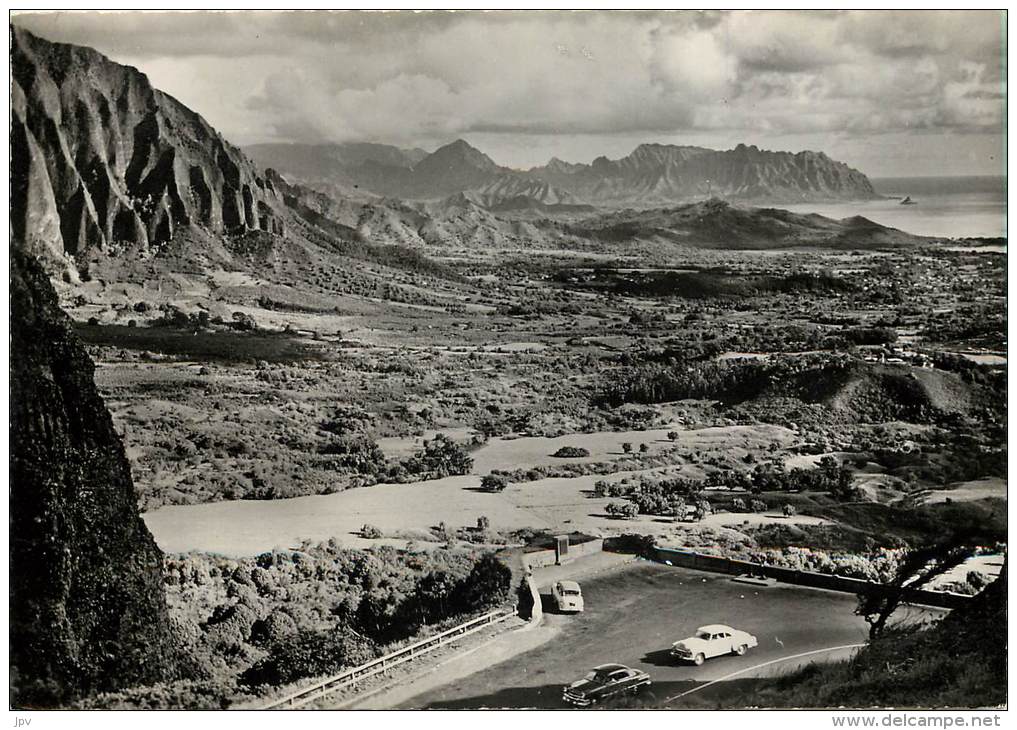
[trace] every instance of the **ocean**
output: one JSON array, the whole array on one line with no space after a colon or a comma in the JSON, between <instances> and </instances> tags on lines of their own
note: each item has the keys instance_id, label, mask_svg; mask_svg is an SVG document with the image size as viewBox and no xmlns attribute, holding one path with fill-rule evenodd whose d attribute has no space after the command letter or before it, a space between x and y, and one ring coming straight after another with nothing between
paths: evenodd
<instances>
[{"instance_id":1,"label":"ocean","mask_svg":"<svg viewBox=\"0 0 1017 730\"><path fill-rule=\"evenodd\" d=\"M1006 237L1006 178L999 176L966 176L962 177L927 177L873 178L872 183L879 194L896 198L910 196L917 205L901 205L899 199L834 203L806 203L781 206L798 213L815 213L837 219L860 215L881 224L915 234L951 238L974 237Z\"/></svg>"}]
</instances>

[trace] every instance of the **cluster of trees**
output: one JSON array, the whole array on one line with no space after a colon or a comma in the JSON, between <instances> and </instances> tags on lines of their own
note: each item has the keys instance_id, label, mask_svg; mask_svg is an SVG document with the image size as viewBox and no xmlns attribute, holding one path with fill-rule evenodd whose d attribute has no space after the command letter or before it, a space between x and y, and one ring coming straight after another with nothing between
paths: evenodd
<instances>
[{"instance_id":1,"label":"cluster of trees","mask_svg":"<svg viewBox=\"0 0 1017 730\"><path fill-rule=\"evenodd\" d=\"M681 478L657 479L644 477L635 482L626 480L615 482L600 480L594 484L594 497L622 497L629 501L618 503L609 503L605 510L611 515L627 518L634 517L638 514L665 516L677 519L685 519L690 516L699 520L713 512L709 501L702 492L703 482Z\"/></svg>"},{"instance_id":2,"label":"cluster of trees","mask_svg":"<svg viewBox=\"0 0 1017 730\"><path fill-rule=\"evenodd\" d=\"M437 434L433 439L424 442L422 450L399 465L401 471L420 479L438 479L448 476L469 474L473 466L473 459L462 446L444 434Z\"/></svg>"},{"instance_id":3,"label":"cluster of trees","mask_svg":"<svg viewBox=\"0 0 1017 730\"><path fill-rule=\"evenodd\" d=\"M421 450L412 456L397 463L391 463L376 442L363 435L345 435L330 441L321 448L321 453L327 456L329 467L341 471L370 476L377 480L386 480L394 482L407 482L442 478L448 476L469 474L473 465L473 460L464 447L442 433L437 435L433 439L425 441Z\"/></svg>"},{"instance_id":4,"label":"cluster of trees","mask_svg":"<svg viewBox=\"0 0 1017 730\"><path fill-rule=\"evenodd\" d=\"M203 309L189 313L183 311L174 305L167 304L162 306L163 314L152 322L153 326L161 326L197 330L209 329L213 326L227 327L239 331L254 331L258 329L256 320L250 315L244 312L238 311L232 313L231 321L227 322L219 317L212 317L208 311ZM138 302L133 308L138 312L146 312L149 308L146 302Z\"/></svg>"},{"instance_id":5,"label":"cluster of trees","mask_svg":"<svg viewBox=\"0 0 1017 730\"><path fill-rule=\"evenodd\" d=\"M716 399L728 403L737 403L757 397L765 392L796 397L809 401L818 400L828 389L845 380L854 363L841 357L817 356L816 357L776 358L769 360L729 360L688 363L680 360L657 363L648 363L624 369L620 375L606 385L594 399L594 405L615 407L625 403L651 404L689 399ZM817 391L817 385L825 390Z\"/></svg>"},{"instance_id":6,"label":"cluster of trees","mask_svg":"<svg viewBox=\"0 0 1017 730\"><path fill-rule=\"evenodd\" d=\"M853 486L853 470L831 456L823 456L814 468L795 467L787 472L782 461L778 460L768 461L757 464L750 474L742 473L741 477L728 481L728 486L747 486L752 492L771 491L803 491L826 492L838 499L845 500L855 499L857 491Z\"/></svg>"},{"instance_id":7,"label":"cluster of trees","mask_svg":"<svg viewBox=\"0 0 1017 730\"><path fill-rule=\"evenodd\" d=\"M735 471L711 472L705 481L678 477L666 478L643 477L635 481L627 479L617 481L599 480L594 484L593 497L626 498L642 514L674 517L680 519L690 516L701 519L712 512L712 506L703 491L710 487L746 488L755 493L765 491L822 491L844 501L857 498L857 491L852 485L852 471L831 457L824 457L814 469L795 468L785 473L782 462L777 461L758 464L753 472ZM766 503L758 498L749 499L736 498L731 501L731 510L738 512L764 512L767 508ZM790 516L796 513L795 508L788 504L783 507L784 515Z\"/></svg>"},{"instance_id":8,"label":"cluster of trees","mask_svg":"<svg viewBox=\"0 0 1017 730\"><path fill-rule=\"evenodd\" d=\"M253 558L235 559L196 553L166 558L164 576L170 610L198 678L209 682L230 679L247 686L286 683L302 677L331 673L373 658L388 644L416 635L421 629L499 605L510 595L511 571L492 554L454 548L407 554L385 546L368 551L346 550L331 542L317 545L303 545L299 551L277 551ZM378 530L365 524L364 534Z\"/></svg>"},{"instance_id":9,"label":"cluster of trees","mask_svg":"<svg viewBox=\"0 0 1017 730\"><path fill-rule=\"evenodd\" d=\"M905 551L901 549L880 549L870 554L861 554L841 552L829 552L822 550L791 546L777 549L757 549L742 554L741 558L753 562L796 570L855 578L876 582L888 582L895 575Z\"/></svg>"}]
</instances>

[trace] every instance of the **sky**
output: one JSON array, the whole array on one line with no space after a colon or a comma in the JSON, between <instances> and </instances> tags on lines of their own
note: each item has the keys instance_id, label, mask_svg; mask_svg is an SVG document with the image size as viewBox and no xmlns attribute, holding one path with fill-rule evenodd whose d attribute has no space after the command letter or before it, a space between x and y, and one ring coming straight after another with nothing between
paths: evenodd
<instances>
[{"instance_id":1,"label":"sky","mask_svg":"<svg viewBox=\"0 0 1017 730\"><path fill-rule=\"evenodd\" d=\"M750 11L280 12L65 12L14 15L13 22L50 40L88 45L147 74L153 84L192 108L234 143L372 141L430 150L461 137L504 165L521 168L544 164L553 156L572 162L591 162L596 156L622 157L642 142L700 145L725 150L742 143L783 150L818 149L874 177L1005 173L1005 14L999 11Z\"/></svg>"}]
</instances>

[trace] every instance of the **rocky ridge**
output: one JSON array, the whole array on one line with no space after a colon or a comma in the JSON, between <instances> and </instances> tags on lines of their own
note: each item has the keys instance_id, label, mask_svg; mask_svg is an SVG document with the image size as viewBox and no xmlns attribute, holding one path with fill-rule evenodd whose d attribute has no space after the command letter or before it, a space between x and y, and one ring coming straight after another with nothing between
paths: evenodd
<instances>
[{"instance_id":1,"label":"rocky ridge","mask_svg":"<svg viewBox=\"0 0 1017 730\"><path fill-rule=\"evenodd\" d=\"M230 144L201 117L171 97L153 88L144 74L131 67L116 64L92 49L47 41L12 26L12 126L11 133L12 233L52 268L63 267L69 276L75 275L70 258L92 247L130 246L146 247L168 242L179 227L196 224L216 233L241 233L253 230L281 233L284 226L279 195L243 153Z\"/></svg>"}]
</instances>

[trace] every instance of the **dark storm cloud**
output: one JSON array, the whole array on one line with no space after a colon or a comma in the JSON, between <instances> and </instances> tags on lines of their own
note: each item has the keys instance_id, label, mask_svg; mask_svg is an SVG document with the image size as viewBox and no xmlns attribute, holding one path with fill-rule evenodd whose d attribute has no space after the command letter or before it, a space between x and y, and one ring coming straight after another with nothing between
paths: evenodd
<instances>
[{"instance_id":1,"label":"dark storm cloud","mask_svg":"<svg viewBox=\"0 0 1017 730\"><path fill-rule=\"evenodd\" d=\"M620 12L313 12L81 13L15 14L14 22L53 40L87 44L148 73L154 83L199 111L226 134L243 143L269 139L304 141L372 139L415 145L472 132L490 135L576 135L675 134L730 130L746 139L766 135L888 133L919 129L999 134L1003 117L1002 13L996 12Z\"/></svg>"}]
</instances>

